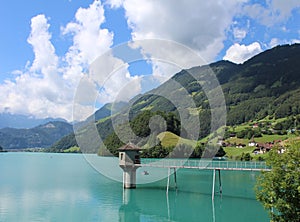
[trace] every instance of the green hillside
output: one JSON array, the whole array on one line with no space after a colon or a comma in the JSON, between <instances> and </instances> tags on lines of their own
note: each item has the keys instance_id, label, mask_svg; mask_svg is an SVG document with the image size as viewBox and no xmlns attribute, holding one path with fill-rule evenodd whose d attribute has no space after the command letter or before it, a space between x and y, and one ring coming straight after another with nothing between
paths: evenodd
<instances>
[{"instance_id":1,"label":"green hillside","mask_svg":"<svg viewBox=\"0 0 300 222\"><path fill-rule=\"evenodd\" d=\"M161 133L157 136L161 142L162 146L166 147L170 147L175 146L178 144L183 144L191 146L195 146L197 142L198 141L186 139L182 138L179 136L171 132L166 131Z\"/></svg>"},{"instance_id":2,"label":"green hillside","mask_svg":"<svg viewBox=\"0 0 300 222\"><path fill-rule=\"evenodd\" d=\"M214 84L209 78L209 74L212 70L218 79L224 93L227 112L227 127L238 127L248 129L246 125L250 122L266 120L275 127L273 134L285 134L292 129L290 120L283 126L277 121L286 118L294 118L300 114L300 74L300 44L289 45L279 46L261 53L255 56L244 63L239 65L226 61L219 61L206 66L196 67L188 70L184 70L174 75L171 79L155 89L134 98L115 115L112 117L106 117L97 121L96 126L99 133L103 141L107 140L116 141L112 120L117 127L122 127L125 114L129 111L129 119L133 120L141 113L146 110L153 113L159 111L167 114L172 113L182 124L183 128L178 133L178 126L175 134L187 139L195 140L202 139L209 135L211 130L211 105L208 100L207 93L213 95L214 89L208 88ZM90 135L86 132L92 132L92 126L80 128L77 132L78 135L86 139L86 143L91 147L90 143L93 139L94 135ZM74 146L75 134L61 139L57 144ZM194 121L188 121L194 118L198 119L201 125L199 130ZM264 135L270 134L267 127L261 127ZM95 143L92 147L93 152L98 149L101 144ZM208 90L204 91L203 87L207 86ZM140 142L145 145L145 141L135 141ZM190 99L195 106L191 106ZM69 143L71 139L74 143ZM188 97L184 97L187 93ZM300 128L296 127L296 131ZM66 149L70 147L64 146Z\"/></svg>"}]
</instances>

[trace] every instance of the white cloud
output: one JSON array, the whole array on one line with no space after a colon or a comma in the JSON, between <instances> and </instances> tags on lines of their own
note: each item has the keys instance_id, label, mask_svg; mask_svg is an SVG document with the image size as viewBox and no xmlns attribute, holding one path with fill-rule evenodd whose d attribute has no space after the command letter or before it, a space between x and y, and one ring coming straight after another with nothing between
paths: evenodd
<instances>
[{"instance_id":1,"label":"white cloud","mask_svg":"<svg viewBox=\"0 0 300 222\"><path fill-rule=\"evenodd\" d=\"M269 44L269 47L272 48L278 45L286 44L289 42L285 40L281 40L277 38L272 38Z\"/></svg>"},{"instance_id":2,"label":"white cloud","mask_svg":"<svg viewBox=\"0 0 300 222\"><path fill-rule=\"evenodd\" d=\"M88 7L90 8L79 8L76 13L75 17L76 21L68 23L65 28L62 29L64 35L69 34L73 34L73 45L71 46L67 55L67 61L74 60L77 62L84 64L89 64L93 61L100 55L107 51L112 44L113 38L113 34L106 29L100 29L100 25L105 21L104 13L104 9L100 1L93 1L95 2Z\"/></svg>"},{"instance_id":3,"label":"white cloud","mask_svg":"<svg viewBox=\"0 0 300 222\"><path fill-rule=\"evenodd\" d=\"M235 39L239 41L243 40L246 36L247 35L247 31L244 29L237 28L233 28L233 34Z\"/></svg>"},{"instance_id":4,"label":"white cloud","mask_svg":"<svg viewBox=\"0 0 300 222\"><path fill-rule=\"evenodd\" d=\"M266 6L264 6L260 4L250 4L245 6L244 8L244 12L252 18L257 20L259 22L264 25L271 26L277 25L279 23L283 22L289 18L290 17L293 10L299 10L300 6L300 4L299 0L284 0L286 1L278 0L268 0L270 1L266 1Z\"/></svg>"},{"instance_id":5,"label":"white cloud","mask_svg":"<svg viewBox=\"0 0 300 222\"><path fill-rule=\"evenodd\" d=\"M218 54L224 46L223 43L226 38L226 31L230 26L234 17L241 9L242 4L247 0L230 0L225 3L218 1L200 1L196 0L184 1L178 1L168 0L164 1L156 0L152 1L144 0L126 0L113 4L112 7L121 6L124 8L128 25L132 30L132 40L155 39L169 40L183 45L193 50L200 56L195 60L195 56L190 57L186 55L187 50L180 50L184 48L177 50L169 50L165 45L165 41L162 46L147 44L140 44L145 60L160 57L166 58L164 61L152 61L153 77L157 79L161 83L165 81L181 69L185 69L213 62ZM237 28L235 33L237 38L241 39L246 36L246 31ZM172 62L176 61L176 64L168 64L168 60Z\"/></svg>"},{"instance_id":6,"label":"white cloud","mask_svg":"<svg viewBox=\"0 0 300 222\"><path fill-rule=\"evenodd\" d=\"M0 106L0 111L8 111L12 113L27 114L33 115L40 118L50 117L61 117L72 121L73 98L78 83L86 71L89 64L98 56L109 50L113 40L113 34L109 32L105 29L101 29L100 26L105 20L103 7L100 1L95 1L87 8L79 8L76 13L75 17L75 21L69 23L62 30L62 34L71 34L73 43L66 54L59 58L55 53L55 49L51 42L51 34L48 29L50 25L45 15L37 15L31 19L31 32L28 39L28 43L32 45L33 51L35 56L32 65L27 64L25 70L21 71L14 71L17 75L14 80L7 80L4 84L0 85L0 94L6 96L2 98ZM82 110L91 110L90 107L81 107Z\"/></svg>"},{"instance_id":7,"label":"white cloud","mask_svg":"<svg viewBox=\"0 0 300 222\"><path fill-rule=\"evenodd\" d=\"M106 3L108 4L113 8L118 8L119 7L123 4L124 0L107 0Z\"/></svg>"},{"instance_id":8,"label":"white cloud","mask_svg":"<svg viewBox=\"0 0 300 222\"><path fill-rule=\"evenodd\" d=\"M104 85L104 89L103 91L99 93L99 102L110 101L115 102L124 101L128 101L139 93L140 93L142 89L141 86L141 81L143 77L144 76L133 76L135 77L130 76L130 75L127 70L121 70L117 73L113 75L107 80L107 84Z\"/></svg>"},{"instance_id":9,"label":"white cloud","mask_svg":"<svg viewBox=\"0 0 300 222\"><path fill-rule=\"evenodd\" d=\"M261 52L262 52L262 50L260 44L257 42L255 42L249 45L241 45L237 43L236 43L229 48L226 52L226 54L223 59L231 61L235 63L242 63L253 56Z\"/></svg>"},{"instance_id":10,"label":"white cloud","mask_svg":"<svg viewBox=\"0 0 300 222\"><path fill-rule=\"evenodd\" d=\"M48 30L49 26L47 19L44 15L37 15L31 19L31 32L28 41L32 46L35 56L33 64L28 66L25 71L17 71L18 75L13 81L7 81L0 86L0 91L1 95L6 95L2 100L0 108L2 111L7 110L13 113L30 114L40 117L46 117L50 116L57 117L67 117L68 108L67 104L62 105L64 101L72 98L69 94L64 93L66 89L58 73L58 57L56 56L54 47L51 42L51 35Z\"/></svg>"},{"instance_id":11,"label":"white cloud","mask_svg":"<svg viewBox=\"0 0 300 222\"><path fill-rule=\"evenodd\" d=\"M31 31L30 35L28 39L28 43L32 45L35 56L34 62L33 63L31 67L31 71L38 71L47 72L47 70L44 70L51 67L54 68L57 66L58 57L55 55L55 51L54 47L50 41L51 37L51 35L48 31L50 25L47 22L46 16L41 14L36 16L31 19Z\"/></svg>"},{"instance_id":12,"label":"white cloud","mask_svg":"<svg viewBox=\"0 0 300 222\"><path fill-rule=\"evenodd\" d=\"M131 76L128 70L128 64L124 62L120 59L113 56L111 50L103 55L97 58L90 66L89 72L89 76L96 85L97 91L99 91L98 98L98 102L102 103L118 101L127 101L137 94L141 92L141 88L140 77L136 76Z\"/></svg>"},{"instance_id":13,"label":"white cloud","mask_svg":"<svg viewBox=\"0 0 300 222\"><path fill-rule=\"evenodd\" d=\"M95 100L102 104L119 100L126 101L128 100L141 91L141 86L139 78L130 76L129 72L127 71L128 65L118 58L115 58L109 50L113 43L113 33L111 33L106 29L99 29L100 25L105 21L104 10L100 2L101 1L96 1L87 9L78 9L75 17L77 21L69 23L66 27L62 29L64 34L66 35L70 33L73 35L73 44L70 48L66 56L66 60L68 65L64 77L68 79L74 75L74 73L78 76L83 70L83 68L89 66L89 72L88 77L89 81L81 81L80 86L80 91L86 92L84 93L77 92L75 99L77 104L76 111L80 109L82 114L80 118L81 119L91 114L91 108L78 107L78 105L93 107ZM79 113L73 113L78 119L79 117ZM99 94L97 96L97 90L100 90Z\"/></svg>"},{"instance_id":14,"label":"white cloud","mask_svg":"<svg viewBox=\"0 0 300 222\"><path fill-rule=\"evenodd\" d=\"M79 8L76 13L75 17L75 21L68 23L65 27L61 28L64 35L70 34L72 37L73 43L63 59L66 62L66 66L63 67L63 78L71 83L75 87L80 79L87 70L89 65L99 56L103 54L108 51L113 42L113 33L111 33L106 29L101 29L100 26L105 20L104 13L104 9L100 1L95 1L87 8Z\"/></svg>"},{"instance_id":15,"label":"white cloud","mask_svg":"<svg viewBox=\"0 0 300 222\"><path fill-rule=\"evenodd\" d=\"M180 68L171 64L163 62L157 61L152 61L153 67L153 77L159 81L161 83L165 82L166 81L173 76L173 75L181 70Z\"/></svg>"},{"instance_id":16,"label":"white cloud","mask_svg":"<svg viewBox=\"0 0 300 222\"><path fill-rule=\"evenodd\" d=\"M300 40L298 39L293 39L289 40L276 38L272 38L269 44L270 49L271 48L274 47L278 45L289 44L300 43Z\"/></svg>"},{"instance_id":17,"label":"white cloud","mask_svg":"<svg viewBox=\"0 0 300 222\"><path fill-rule=\"evenodd\" d=\"M300 39L292 39L291 42L292 43L294 44L295 43L299 44L300 43Z\"/></svg>"},{"instance_id":18,"label":"white cloud","mask_svg":"<svg viewBox=\"0 0 300 222\"><path fill-rule=\"evenodd\" d=\"M272 1L271 2L271 7L273 11L278 12L278 15L279 13L280 17L285 18L290 16L292 11L300 7L300 2L297 0L284 0L286 1L278 0L274 0Z\"/></svg>"},{"instance_id":19,"label":"white cloud","mask_svg":"<svg viewBox=\"0 0 300 222\"><path fill-rule=\"evenodd\" d=\"M156 38L176 41L189 47L198 52L208 63L214 60L216 56L223 47L223 42L226 38L225 34L225 30L231 23L233 17L238 10L240 5L243 1L229 0L224 4L218 1L205 1L191 0L187 2L185 1L177 1L175 2L171 0L164 1L132 0L125 0L123 4L126 14L128 25L133 30L132 34L133 40L142 39L147 39ZM192 64L196 66L201 64ZM185 58L182 54L181 58Z\"/></svg>"},{"instance_id":20,"label":"white cloud","mask_svg":"<svg viewBox=\"0 0 300 222\"><path fill-rule=\"evenodd\" d=\"M246 15L265 25L271 26L287 20L293 11L299 9L300 4L298 0L291 0L283 1L279 0L267 1L266 5L247 3L247 0L207 1L192 0L188 1L158 0L109 0L105 3L114 8L123 7L125 11L127 22L132 31L132 40L147 39L166 39L185 45L198 53L203 59L191 60L184 50L160 50L165 47L154 47L150 44L139 46L146 60L151 60L151 56L164 57L165 61L151 61L153 68L153 78L162 82L181 69L212 62L223 48L229 29L233 32L234 40L241 41L246 37L248 29L237 24L233 25L233 20L237 15L242 17ZM96 58L109 50L113 43L113 33L100 27L105 21L104 8L99 0L95 0L88 8L78 8L73 21L63 26L60 33L71 38L72 43L66 54L58 58L51 40L50 25L46 15L37 15L31 19L31 32L27 41L32 47L34 54L34 60L29 62L24 69L15 71L15 79L11 81L7 80L0 87L0 93L3 97L0 106L0 111L8 110L13 113L31 114L41 118L50 116L55 117L63 117L71 121L73 97L78 83L87 71L89 66ZM88 78L93 78L93 84L104 87L97 99L102 103L116 100L126 100L141 90L141 83L144 77L133 77L128 73L126 64L110 55L105 60L108 71L111 64L117 70L111 77L103 68L101 74L92 73ZM234 44L227 50L224 59L239 63L262 51L261 46L257 41L249 45ZM287 41L274 38L266 45L271 46ZM86 107L82 105L81 109L86 113L91 112L91 107ZM166 63L170 61L176 61L180 60L178 64ZM293 39L288 42L299 42L299 39ZM91 85L83 90L92 90ZM81 99L90 99L83 96Z\"/></svg>"}]
</instances>

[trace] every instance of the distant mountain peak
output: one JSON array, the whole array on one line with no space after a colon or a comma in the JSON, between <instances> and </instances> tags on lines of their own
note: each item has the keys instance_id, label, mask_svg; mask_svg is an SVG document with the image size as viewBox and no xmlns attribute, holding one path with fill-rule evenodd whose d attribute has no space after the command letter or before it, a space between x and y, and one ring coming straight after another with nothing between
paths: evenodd
<instances>
[{"instance_id":1,"label":"distant mountain peak","mask_svg":"<svg viewBox=\"0 0 300 222\"><path fill-rule=\"evenodd\" d=\"M13 149L34 148L44 148L49 147L56 141L66 135L70 134L73 130L73 126L66 122L57 121L53 121L31 128L15 129L17 128L4 128L0 129L0 145L6 149Z\"/></svg>"},{"instance_id":2,"label":"distant mountain peak","mask_svg":"<svg viewBox=\"0 0 300 222\"><path fill-rule=\"evenodd\" d=\"M47 124L42 127L44 128L55 128L55 125L54 124L50 122L50 123Z\"/></svg>"},{"instance_id":3,"label":"distant mountain peak","mask_svg":"<svg viewBox=\"0 0 300 222\"><path fill-rule=\"evenodd\" d=\"M0 113L0 129L2 128L6 128L6 127L22 129L28 128L32 128L40 125L45 124L52 121L56 121L67 122L67 121L61 118L50 118L50 117L42 119L43 118L35 118L35 117L31 115L13 114L12 114L8 112L3 112L5 113Z\"/></svg>"}]
</instances>

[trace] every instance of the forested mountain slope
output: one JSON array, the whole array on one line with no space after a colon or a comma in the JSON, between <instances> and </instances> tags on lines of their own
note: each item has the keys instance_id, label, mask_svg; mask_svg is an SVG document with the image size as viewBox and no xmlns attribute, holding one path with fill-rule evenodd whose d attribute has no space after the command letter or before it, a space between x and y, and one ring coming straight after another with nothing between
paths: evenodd
<instances>
[{"instance_id":1,"label":"forested mountain slope","mask_svg":"<svg viewBox=\"0 0 300 222\"><path fill-rule=\"evenodd\" d=\"M206 136L210 133L210 125L211 115L210 104L205 91L203 89L203 84L210 84L205 77L206 73L213 71L217 78L222 88L225 98L227 113L227 125L237 125L248 121L261 119L267 116L278 118L300 114L300 44L278 46L257 55L242 64L235 64L228 61L220 61L204 66L192 68L188 70L184 70L174 75L171 79L160 86L143 95L140 95L128 103L127 108L129 111L131 120L145 110L153 112L158 111L167 113L172 112L179 118L178 112L184 110L184 115L191 116L199 116L201 127L197 138L202 138ZM106 118L98 120L96 126L103 141L114 132L112 125L111 118ZM56 143L55 148L65 147L72 139L72 145L76 145L74 134L66 137ZM180 95L183 91L187 92L196 107L190 107L188 102L185 103ZM125 114L126 107L119 111L119 117ZM193 127L192 123L184 126L185 128ZM116 114L113 118L119 118Z\"/></svg>"},{"instance_id":2,"label":"forested mountain slope","mask_svg":"<svg viewBox=\"0 0 300 222\"><path fill-rule=\"evenodd\" d=\"M74 130L71 124L64 122L57 121L53 121L33 128L28 129L24 129L6 128L0 129L0 142L1 146L5 149L13 149L34 148L43 148L51 146L54 142L66 135L70 134Z\"/></svg>"}]
</instances>

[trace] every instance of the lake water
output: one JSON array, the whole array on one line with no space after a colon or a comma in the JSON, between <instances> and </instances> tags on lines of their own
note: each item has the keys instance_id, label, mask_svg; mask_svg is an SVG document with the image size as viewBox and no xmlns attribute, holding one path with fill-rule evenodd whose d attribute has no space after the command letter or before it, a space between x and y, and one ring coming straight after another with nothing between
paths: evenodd
<instances>
[{"instance_id":1,"label":"lake water","mask_svg":"<svg viewBox=\"0 0 300 222\"><path fill-rule=\"evenodd\" d=\"M135 190L123 190L122 183L104 177L87 162L83 155L71 154L18 153L1 153L0 158L0 221L73 221L107 221L111 222L118 221L126 221L130 222L141 221L208 221L238 222L269 221L267 213L255 198L253 188L257 174L252 172L222 172L223 195L217 194L213 203L211 199L212 171L194 170L179 170L177 174L178 190L171 188L166 196L166 179L148 184L138 184ZM147 175L143 175L138 171L138 180L142 180ZM100 157L93 156L100 161ZM155 173L148 169L150 174ZM171 179L171 185L175 182Z\"/></svg>"}]
</instances>

